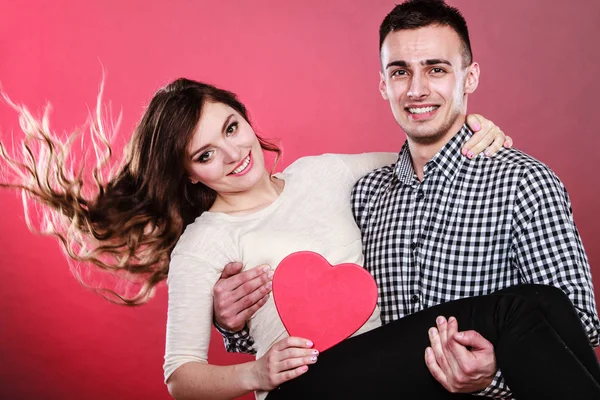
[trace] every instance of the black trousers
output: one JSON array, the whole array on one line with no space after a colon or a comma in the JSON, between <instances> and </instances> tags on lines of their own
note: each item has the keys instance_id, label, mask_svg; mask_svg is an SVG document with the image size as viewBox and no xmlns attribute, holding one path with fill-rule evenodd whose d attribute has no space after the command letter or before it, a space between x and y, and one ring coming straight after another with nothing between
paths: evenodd
<instances>
[{"instance_id":1,"label":"black trousers","mask_svg":"<svg viewBox=\"0 0 600 400\"><path fill-rule=\"evenodd\" d=\"M424 351L429 344L428 329L434 325L437 316L456 317L460 331L473 329L481 334L494 345L497 365L501 370L515 398L519 400L536 399L600 399L600 366L579 318L570 300L561 290L551 286L537 285L518 285L488 295L461 299L426 309L361 335L346 340L320 354L316 364L309 366L308 372L293 380L286 382L268 395L268 400L287 399L374 399L386 398L411 399L447 399L474 398L470 395L448 393L432 376L424 363Z\"/></svg>"}]
</instances>

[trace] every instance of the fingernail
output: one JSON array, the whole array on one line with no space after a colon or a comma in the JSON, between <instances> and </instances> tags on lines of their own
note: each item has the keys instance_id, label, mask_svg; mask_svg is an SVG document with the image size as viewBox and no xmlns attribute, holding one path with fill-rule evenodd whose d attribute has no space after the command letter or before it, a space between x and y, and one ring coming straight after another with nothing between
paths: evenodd
<instances>
[{"instance_id":1,"label":"fingernail","mask_svg":"<svg viewBox=\"0 0 600 400\"><path fill-rule=\"evenodd\" d=\"M268 277L271 278L273 278L274 274L274 271L269 271L268 273Z\"/></svg>"},{"instance_id":2,"label":"fingernail","mask_svg":"<svg viewBox=\"0 0 600 400\"><path fill-rule=\"evenodd\" d=\"M475 123L473 126L474 130L478 131L479 130L481 129L481 125L479 123Z\"/></svg>"},{"instance_id":3,"label":"fingernail","mask_svg":"<svg viewBox=\"0 0 600 400\"><path fill-rule=\"evenodd\" d=\"M319 353L320 352L316 349L312 351L313 354L318 355Z\"/></svg>"},{"instance_id":4,"label":"fingernail","mask_svg":"<svg viewBox=\"0 0 600 400\"><path fill-rule=\"evenodd\" d=\"M268 266L264 266L266 267L263 267L263 271L266 272L268 272L272 269Z\"/></svg>"},{"instance_id":5,"label":"fingernail","mask_svg":"<svg viewBox=\"0 0 600 400\"><path fill-rule=\"evenodd\" d=\"M444 317L440 316L436 318L436 321L438 325L442 325L446 322Z\"/></svg>"},{"instance_id":6,"label":"fingernail","mask_svg":"<svg viewBox=\"0 0 600 400\"><path fill-rule=\"evenodd\" d=\"M448 320L449 323L452 323L456 320L455 319L454 317L450 317Z\"/></svg>"},{"instance_id":7,"label":"fingernail","mask_svg":"<svg viewBox=\"0 0 600 400\"><path fill-rule=\"evenodd\" d=\"M309 340L309 341L306 342L306 344L308 347L312 347L313 346L313 342Z\"/></svg>"},{"instance_id":8,"label":"fingernail","mask_svg":"<svg viewBox=\"0 0 600 400\"><path fill-rule=\"evenodd\" d=\"M432 349L429 347L427 347L426 350L426 354L428 357L432 357L433 356Z\"/></svg>"},{"instance_id":9,"label":"fingernail","mask_svg":"<svg viewBox=\"0 0 600 400\"><path fill-rule=\"evenodd\" d=\"M301 371L304 372L306 372L308 370L308 366L305 365L301 367Z\"/></svg>"},{"instance_id":10,"label":"fingernail","mask_svg":"<svg viewBox=\"0 0 600 400\"><path fill-rule=\"evenodd\" d=\"M272 283L270 280L269 283L268 281L266 285L265 285L268 290L270 290L272 287Z\"/></svg>"},{"instance_id":11,"label":"fingernail","mask_svg":"<svg viewBox=\"0 0 600 400\"><path fill-rule=\"evenodd\" d=\"M491 155L491 151L488 150L484 152L485 156L489 157Z\"/></svg>"},{"instance_id":12,"label":"fingernail","mask_svg":"<svg viewBox=\"0 0 600 400\"><path fill-rule=\"evenodd\" d=\"M437 329L433 328L430 328L429 333L431 337L433 337L437 336Z\"/></svg>"},{"instance_id":13,"label":"fingernail","mask_svg":"<svg viewBox=\"0 0 600 400\"><path fill-rule=\"evenodd\" d=\"M456 337L461 338L464 336L463 332L458 332L457 334L456 332Z\"/></svg>"},{"instance_id":14,"label":"fingernail","mask_svg":"<svg viewBox=\"0 0 600 400\"><path fill-rule=\"evenodd\" d=\"M313 362L316 362L317 360L317 356L311 356L310 360Z\"/></svg>"},{"instance_id":15,"label":"fingernail","mask_svg":"<svg viewBox=\"0 0 600 400\"><path fill-rule=\"evenodd\" d=\"M466 155L467 153L467 149L461 149L461 153L462 155Z\"/></svg>"},{"instance_id":16,"label":"fingernail","mask_svg":"<svg viewBox=\"0 0 600 400\"><path fill-rule=\"evenodd\" d=\"M473 158L474 154L472 151L469 151L467 155L467 156L469 159Z\"/></svg>"}]
</instances>

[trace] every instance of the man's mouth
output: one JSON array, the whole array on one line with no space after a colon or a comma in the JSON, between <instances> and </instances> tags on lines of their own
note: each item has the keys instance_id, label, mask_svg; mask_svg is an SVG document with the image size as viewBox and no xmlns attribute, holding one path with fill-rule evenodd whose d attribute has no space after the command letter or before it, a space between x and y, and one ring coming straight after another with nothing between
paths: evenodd
<instances>
[{"instance_id":1,"label":"man's mouth","mask_svg":"<svg viewBox=\"0 0 600 400\"><path fill-rule=\"evenodd\" d=\"M251 154L248 154L248 156L228 175L236 175L241 173L245 171L248 166L250 165L251 159Z\"/></svg>"},{"instance_id":2,"label":"man's mouth","mask_svg":"<svg viewBox=\"0 0 600 400\"><path fill-rule=\"evenodd\" d=\"M415 114L419 115L420 114L424 114L432 112L439 108L439 106L429 106L425 107L411 107L407 108L408 112L411 114Z\"/></svg>"}]
</instances>

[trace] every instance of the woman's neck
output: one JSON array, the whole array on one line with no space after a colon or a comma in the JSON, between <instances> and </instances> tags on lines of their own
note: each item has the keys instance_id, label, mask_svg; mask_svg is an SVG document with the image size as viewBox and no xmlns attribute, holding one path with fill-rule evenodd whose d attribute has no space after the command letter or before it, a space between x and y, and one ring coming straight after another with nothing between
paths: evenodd
<instances>
[{"instance_id":1,"label":"woman's neck","mask_svg":"<svg viewBox=\"0 0 600 400\"><path fill-rule=\"evenodd\" d=\"M246 192L218 194L216 199L209 211L214 212L220 212L231 215L247 215L267 207L277 199L283 190L285 182L282 180L265 174L265 178L260 181L251 189Z\"/></svg>"}]
</instances>

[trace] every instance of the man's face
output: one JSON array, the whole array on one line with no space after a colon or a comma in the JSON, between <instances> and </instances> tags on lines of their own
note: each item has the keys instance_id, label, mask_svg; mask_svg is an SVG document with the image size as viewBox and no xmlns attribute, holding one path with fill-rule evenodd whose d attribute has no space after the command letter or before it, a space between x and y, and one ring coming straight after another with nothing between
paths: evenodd
<instances>
[{"instance_id":1,"label":"man's face","mask_svg":"<svg viewBox=\"0 0 600 400\"><path fill-rule=\"evenodd\" d=\"M457 33L448 26L428 26L411 30L401 30L388 34L383 43L381 51L382 70L379 88L384 99L389 100L394 117L410 139L417 143L429 144L452 136L458 131L464 122L467 94L473 92L477 86L479 75L479 68L476 63L463 67L463 45Z\"/></svg>"}]
</instances>

